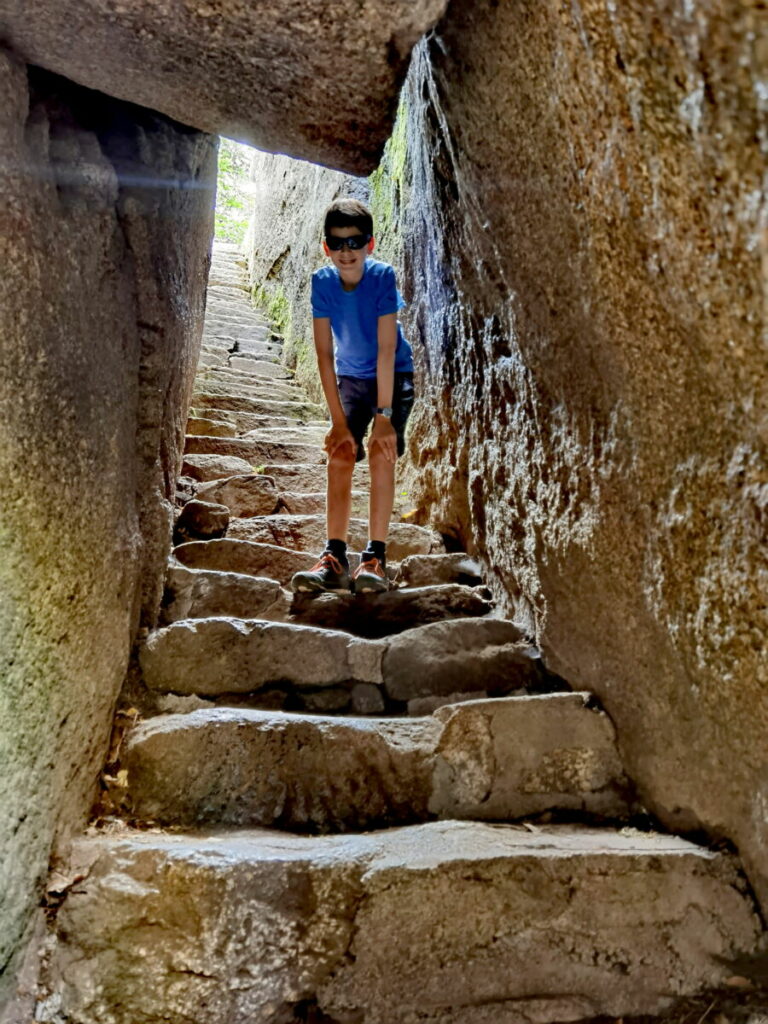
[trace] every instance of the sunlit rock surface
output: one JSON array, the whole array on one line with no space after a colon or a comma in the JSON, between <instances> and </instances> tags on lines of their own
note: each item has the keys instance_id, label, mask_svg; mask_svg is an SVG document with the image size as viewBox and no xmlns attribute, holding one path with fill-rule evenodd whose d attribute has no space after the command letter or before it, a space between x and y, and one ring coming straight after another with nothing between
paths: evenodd
<instances>
[{"instance_id":1,"label":"sunlit rock surface","mask_svg":"<svg viewBox=\"0 0 768 1024\"><path fill-rule=\"evenodd\" d=\"M360 173L372 170L390 129L398 87L405 73L410 49L442 14L447 0L381 0L363 5L356 0L338 0L334 4L312 0L252 4L205 0L181 4L165 0L145 0L118 5L108 0L85 0L75 5L56 0L25 4L15 0L0 0L0 36L29 62L43 66L91 88L150 107L197 128Z\"/></svg>"},{"instance_id":2,"label":"sunlit rock surface","mask_svg":"<svg viewBox=\"0 0 768 1024\"><path fill-rule=\"evenodd\" d=\"M548 667L599 695L617 727L621 750L644 803L672 828L703 827L736 841L764 898L768 893L766 831L768 708L766 524L768 511L765 309L765 199L763 191L766 36L758 5L669 2L496 4L454 5L429 49L420 49L407 92L412 188L406 251L423 343L418 352L429 399L416 421L411 447L423 516L479 553L498 597L517 621L533 622Z\"/></svg>"},{"instance_id":3,"label":"sunlit rock surface","mask_svg":"<svg viewBox=\"0 0 768 1024\"><path fill-rule=\"evenodd\" d=\"M215 140L150 112L104 97L27 66L0 51L0 267L0 375L2 512L0 516L0 794L0 976L11 977L9 960L38 901L55 834L80 826L89 808L106 749L113 711L139 620L153 621L160 603L163 575L171 534L173 485L180 463L185 413L200 344L215 172ZM196 189L179 189L178 181L192 175Z\"/></svg>"}]
</instances>

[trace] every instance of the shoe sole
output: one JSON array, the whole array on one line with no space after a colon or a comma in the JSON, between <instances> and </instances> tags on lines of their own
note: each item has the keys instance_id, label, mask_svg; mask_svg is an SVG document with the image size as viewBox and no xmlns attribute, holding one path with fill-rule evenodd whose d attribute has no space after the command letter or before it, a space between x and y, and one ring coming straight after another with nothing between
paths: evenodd
<instances>
[{"instance_id":1,"label":"shoe sole","mask_svg":"<svg viewBox=\"0 0 768 1024\"><path fill-rule=\"evenodd\" d=\"M351 593L351 588L339 587L331 587L315 586L307 584L301 584L291 588L293 593Z\"/></svg>"}]
</instances>

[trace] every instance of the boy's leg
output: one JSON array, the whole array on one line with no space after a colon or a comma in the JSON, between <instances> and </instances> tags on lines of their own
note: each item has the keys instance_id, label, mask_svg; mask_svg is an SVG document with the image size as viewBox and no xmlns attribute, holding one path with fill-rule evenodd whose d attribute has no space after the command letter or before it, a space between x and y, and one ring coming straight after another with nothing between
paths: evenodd
<instances>
[{"instance_id":1,"label":"boy's leg","mask_svg":"<svg viewBox=\"0 0 768 1024\"><path fill-rule=\"evenodd\" d=\"M311 569L294 574L291 581L291 587L296 592L346 591L350 589L349 569L346 551L346 544L350 517L352 476L355 463L355 450L351 444L342 444L327 461L327 543L317 562Z\"/></svg>"},{"instance_id":2,"label":"boy's leg","mask_svg":"<svg viewBox=\"0 0 768 1024\"><path fill-rule=\"evenodd\" d=\"M361 565L352 578L355 592L384 591L390 587L386 573L386 544L394 501L396 464L389 461L384 455L379 446L375 445L369 452L370 487L369 504L369 542L361 558ZM395 374L392 424L397 434L397 452L400 457L405 449L404 432L414 401L413 374Z\"/></svg>"},{"instance_id":3,"label":"boy's leg","mask_svg":"<svg viewBox=\"0 0 768 1024\"><path fill-rule=\"evenodd\" d=\"M394 501L395 476L396 464L389 461L377 445L369 453L370 488L369 501L369 539L386 543Z\"/></svg>"},{"instance_id":4,"label":"boy's leg","mask_svg":"<svg viewBox=\"0 0 768 1024\"><path fill-rule=\"evenodd\" d=\"M369 520L370 540L385 543L388 535L391 516L394 503L396 465L385 458L378 445L368 452L371 482L369 502ZM393 401L392 425L397 433L397 455L402 456L405 449L404 433L414 402L413 374L397 373L395 377Z\"/></svg>"},{"instance_id":5,"label":"boy's leg","mask_svg":"<svg viewBox=\"0 0 768 1024\"><path fill-rule=\"evenodd\" d=\"M329 590L348 590L350 586L346 548L351 510L352 481L355 462L364 457L362 441L367 425L366 417L361 415L357 392L360 382L353 378L340 377L338 381L340 398L355 444L342 444L329 458L327 464L326 512L327 542L318 562L312 569L295 574L291 581L292 590L302 592L315 592Z\"/></svg>"},{"instance_id":6,"label":"boy's leg","mask_svg":"<svg viewBox=\"0 0 768 1024\"><path fill-rule=\"evenodd\" d=\"M351 507L352 477L356 459L356 454L351 445L346 444L339 447L329 459L327 465L327 502L326 506L327 534L328 539L339 539L346 542L348 533Z\"/></svg>"}]
</instances>

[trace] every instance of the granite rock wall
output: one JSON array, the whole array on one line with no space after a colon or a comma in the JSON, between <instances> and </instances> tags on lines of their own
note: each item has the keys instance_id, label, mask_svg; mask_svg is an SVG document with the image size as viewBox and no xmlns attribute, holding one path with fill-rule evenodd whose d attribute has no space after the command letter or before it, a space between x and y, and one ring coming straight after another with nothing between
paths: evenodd
<instances>
[{"instance_id":1,"label":"granite rock wall","mask_svg":"<svg viewBox=\"0 0 768 1024\"><path fill-rule=\"evenodd\" d=\"M670 0L626 3L485 0L451 7L431 43L418 48L407 86L409 159L413 190L406 223L406 258L421 336L420 361L427 400L418 415L411 446L422 512L480 554L504 609L533 624L548 665L575 685L597 692L616 725L626 767L648 808L673 830L702 829L737 843L761 897L768 898L768 619L768 406L766 360L765 68L768 64L764 4Z\"/></svg>"},{"instance_id":2,"label":"granite rock wall","mask_svg":"<svg viewBox=\"0 0 768 1024\"><path fill-rule=\"evenodd\" d=\"M2 419L0 547L0 915L1 1006L47 872L52 845L63 846L69 831L80 829L93 799L117 697L138 627L155 621L170 540L174 481L179 470L187 405L199 347L213 217L216 140L151 112L76 86L0 50L0 409Z\"/></svg>"}]
</instances>

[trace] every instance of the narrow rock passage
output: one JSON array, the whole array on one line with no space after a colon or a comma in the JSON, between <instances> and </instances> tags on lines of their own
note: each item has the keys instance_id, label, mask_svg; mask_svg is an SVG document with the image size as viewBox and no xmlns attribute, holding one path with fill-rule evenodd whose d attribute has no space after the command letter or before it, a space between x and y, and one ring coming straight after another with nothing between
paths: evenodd
<instances>
[{"instance_id":1,"label":"narrow rock passage","mask_svg":"<svg viewBox=\"0 0 768 1024\"><path fill-rule=\"evenodd\" d=\"M252 306L235 249L215 246L204 341L179 492L182 501L161 624L140 653L148 716L129 733L122 755L127 826L87 837L76 848L86 879L60 911L55 961L68 1020L85 1023L280 1024L312 1019L370 1024L539 1022L658 1012L675 999L718 981L730 954L750 949L760 928L733 859L677 839L614 826L632 810L611 722L580 693L556 692L528 637L512 622L497 618L476 566L466 555L446 553L436 532L404 523L393 524L390 548L396 589L379 597L293 596L285 587L294 571L311 566L324 541L323 410L310 401L280 364L280 341ZM590 827L525 822L550 811L592 816ZM366 540L365 510L357 493L352 549ZM365 466L358 466L355 478L364 492Z\"/></svg>"}]
</instances>

